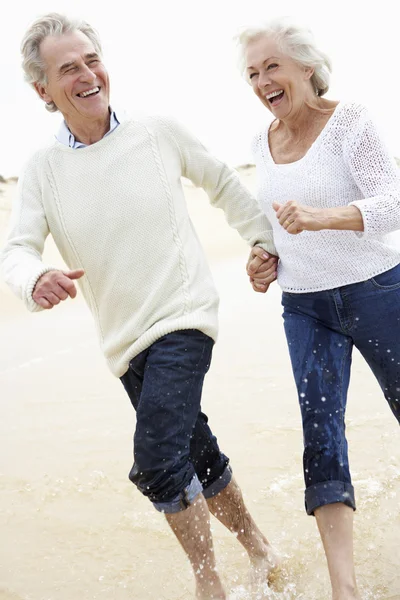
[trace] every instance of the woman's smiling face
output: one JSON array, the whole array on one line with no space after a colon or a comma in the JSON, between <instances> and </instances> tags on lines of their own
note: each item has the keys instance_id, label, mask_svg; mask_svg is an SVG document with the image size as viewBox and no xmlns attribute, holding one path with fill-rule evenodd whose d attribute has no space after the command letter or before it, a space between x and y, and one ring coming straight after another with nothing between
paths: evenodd
<instances>
[{"instance_id":1,"label":"woman's smiling face","mask_svg":"<svg viewBox=\"0 0 400 600\"><path fill-rule=\"evenodd\" d=\"M277 119L283 119L296 112L313 93L310 81L314 69L304 67L282 52L281 48L273 38L261 35L248 43L245 54L247 76L252 86L254 92L260 100L272 113Z\"/></svg>"}]
</instances>

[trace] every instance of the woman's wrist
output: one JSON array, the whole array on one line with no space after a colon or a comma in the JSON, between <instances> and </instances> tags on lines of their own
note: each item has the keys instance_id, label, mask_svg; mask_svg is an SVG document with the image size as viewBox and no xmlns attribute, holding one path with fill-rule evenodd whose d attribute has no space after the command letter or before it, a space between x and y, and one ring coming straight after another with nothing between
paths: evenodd
<instances>
[{"instance_id":1,"label":"woman's wrist","mask_svg":"<svg viewBox=\"0 0 400 600\"><path fill-rule=\"evenodd\" d=\"M323 229L341 230L364 231L364 225L362 215L359 209L353 205L348 206L322 209L321 220L323 224Z\"/></svg>"}]
</instances>

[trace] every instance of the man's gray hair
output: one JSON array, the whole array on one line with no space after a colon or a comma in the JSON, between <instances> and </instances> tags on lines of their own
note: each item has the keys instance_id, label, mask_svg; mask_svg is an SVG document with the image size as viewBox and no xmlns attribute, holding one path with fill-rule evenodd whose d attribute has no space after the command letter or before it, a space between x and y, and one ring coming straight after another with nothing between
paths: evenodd
<instances>
[{"instance_id":1,"label":"man's gray hair","mask_svg":"<svg viewBox=\"0 0 400 600\"><path fill-rule=\"evenodd\" d=\"M249 43L261 37L270 37L277 41L283 53L304 67L310 67L315 70L311 78L311 83L317 95L322 96L327 93L329 88L330 76L332 69L332 64L330 58L318 48L312 33L308 28L298 25L286 17L280 17L272 20L260 27L250 27L241 30L236 37L239 53L239 65L243 75L246 75L245 51Z\"/></svg>"},{"instance_id":2,"label":"man's gray hair","mask_svg":"<svg viewBox=\"0 0 400 600\"><path fill-rule=\"evenodd\" d=\"M94 28L84 21L76 19L70 19L63 15L56 13L50 13L35 20L30 26L24 36L21 45L22 63L25 79L33 88L35 83L45 85L47 81L45 69L45 65L40 56L40 46L44 39L49 36L58 36L75 31L79 31L86 35L93 45L96 52L100 55L102 54L101 43L98 34ZM46 105L46 109L51 112L56 112L59 108L52 102Z\"/></svg>"}]
</instances>

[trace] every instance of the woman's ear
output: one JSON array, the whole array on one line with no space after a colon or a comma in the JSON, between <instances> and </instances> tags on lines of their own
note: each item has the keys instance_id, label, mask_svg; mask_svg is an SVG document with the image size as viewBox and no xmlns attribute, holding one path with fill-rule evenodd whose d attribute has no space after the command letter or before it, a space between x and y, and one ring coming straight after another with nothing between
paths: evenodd
<instances>
[{"instance_id":1,"label":"woman's ear","mask_svg":"<svg viewBox=\"0 0 400 600\"><path fill-rule=\"evenodd\" d=\"M305 67L305 79L308 80L312 77L315 71L315 69L311 67Z\"/></svg>"}]
</instances>

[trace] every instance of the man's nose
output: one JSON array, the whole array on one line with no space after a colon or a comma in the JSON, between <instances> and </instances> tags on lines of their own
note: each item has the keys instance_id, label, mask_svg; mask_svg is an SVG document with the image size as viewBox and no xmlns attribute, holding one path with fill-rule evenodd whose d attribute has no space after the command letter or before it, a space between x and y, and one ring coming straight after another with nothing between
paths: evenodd
<instances>
[{"instance_id":1,"label":"man's nose","mask_svg":"<svg viewBox=\"0 0 400 600\"><path fill-rule=\"evenodd\" d=\"M82 70L81 76L80 78L82 81L89 82L89 83L94 82L96 78L96 74L86 65L85 65Z\"/></svg>"}]
</instances>

